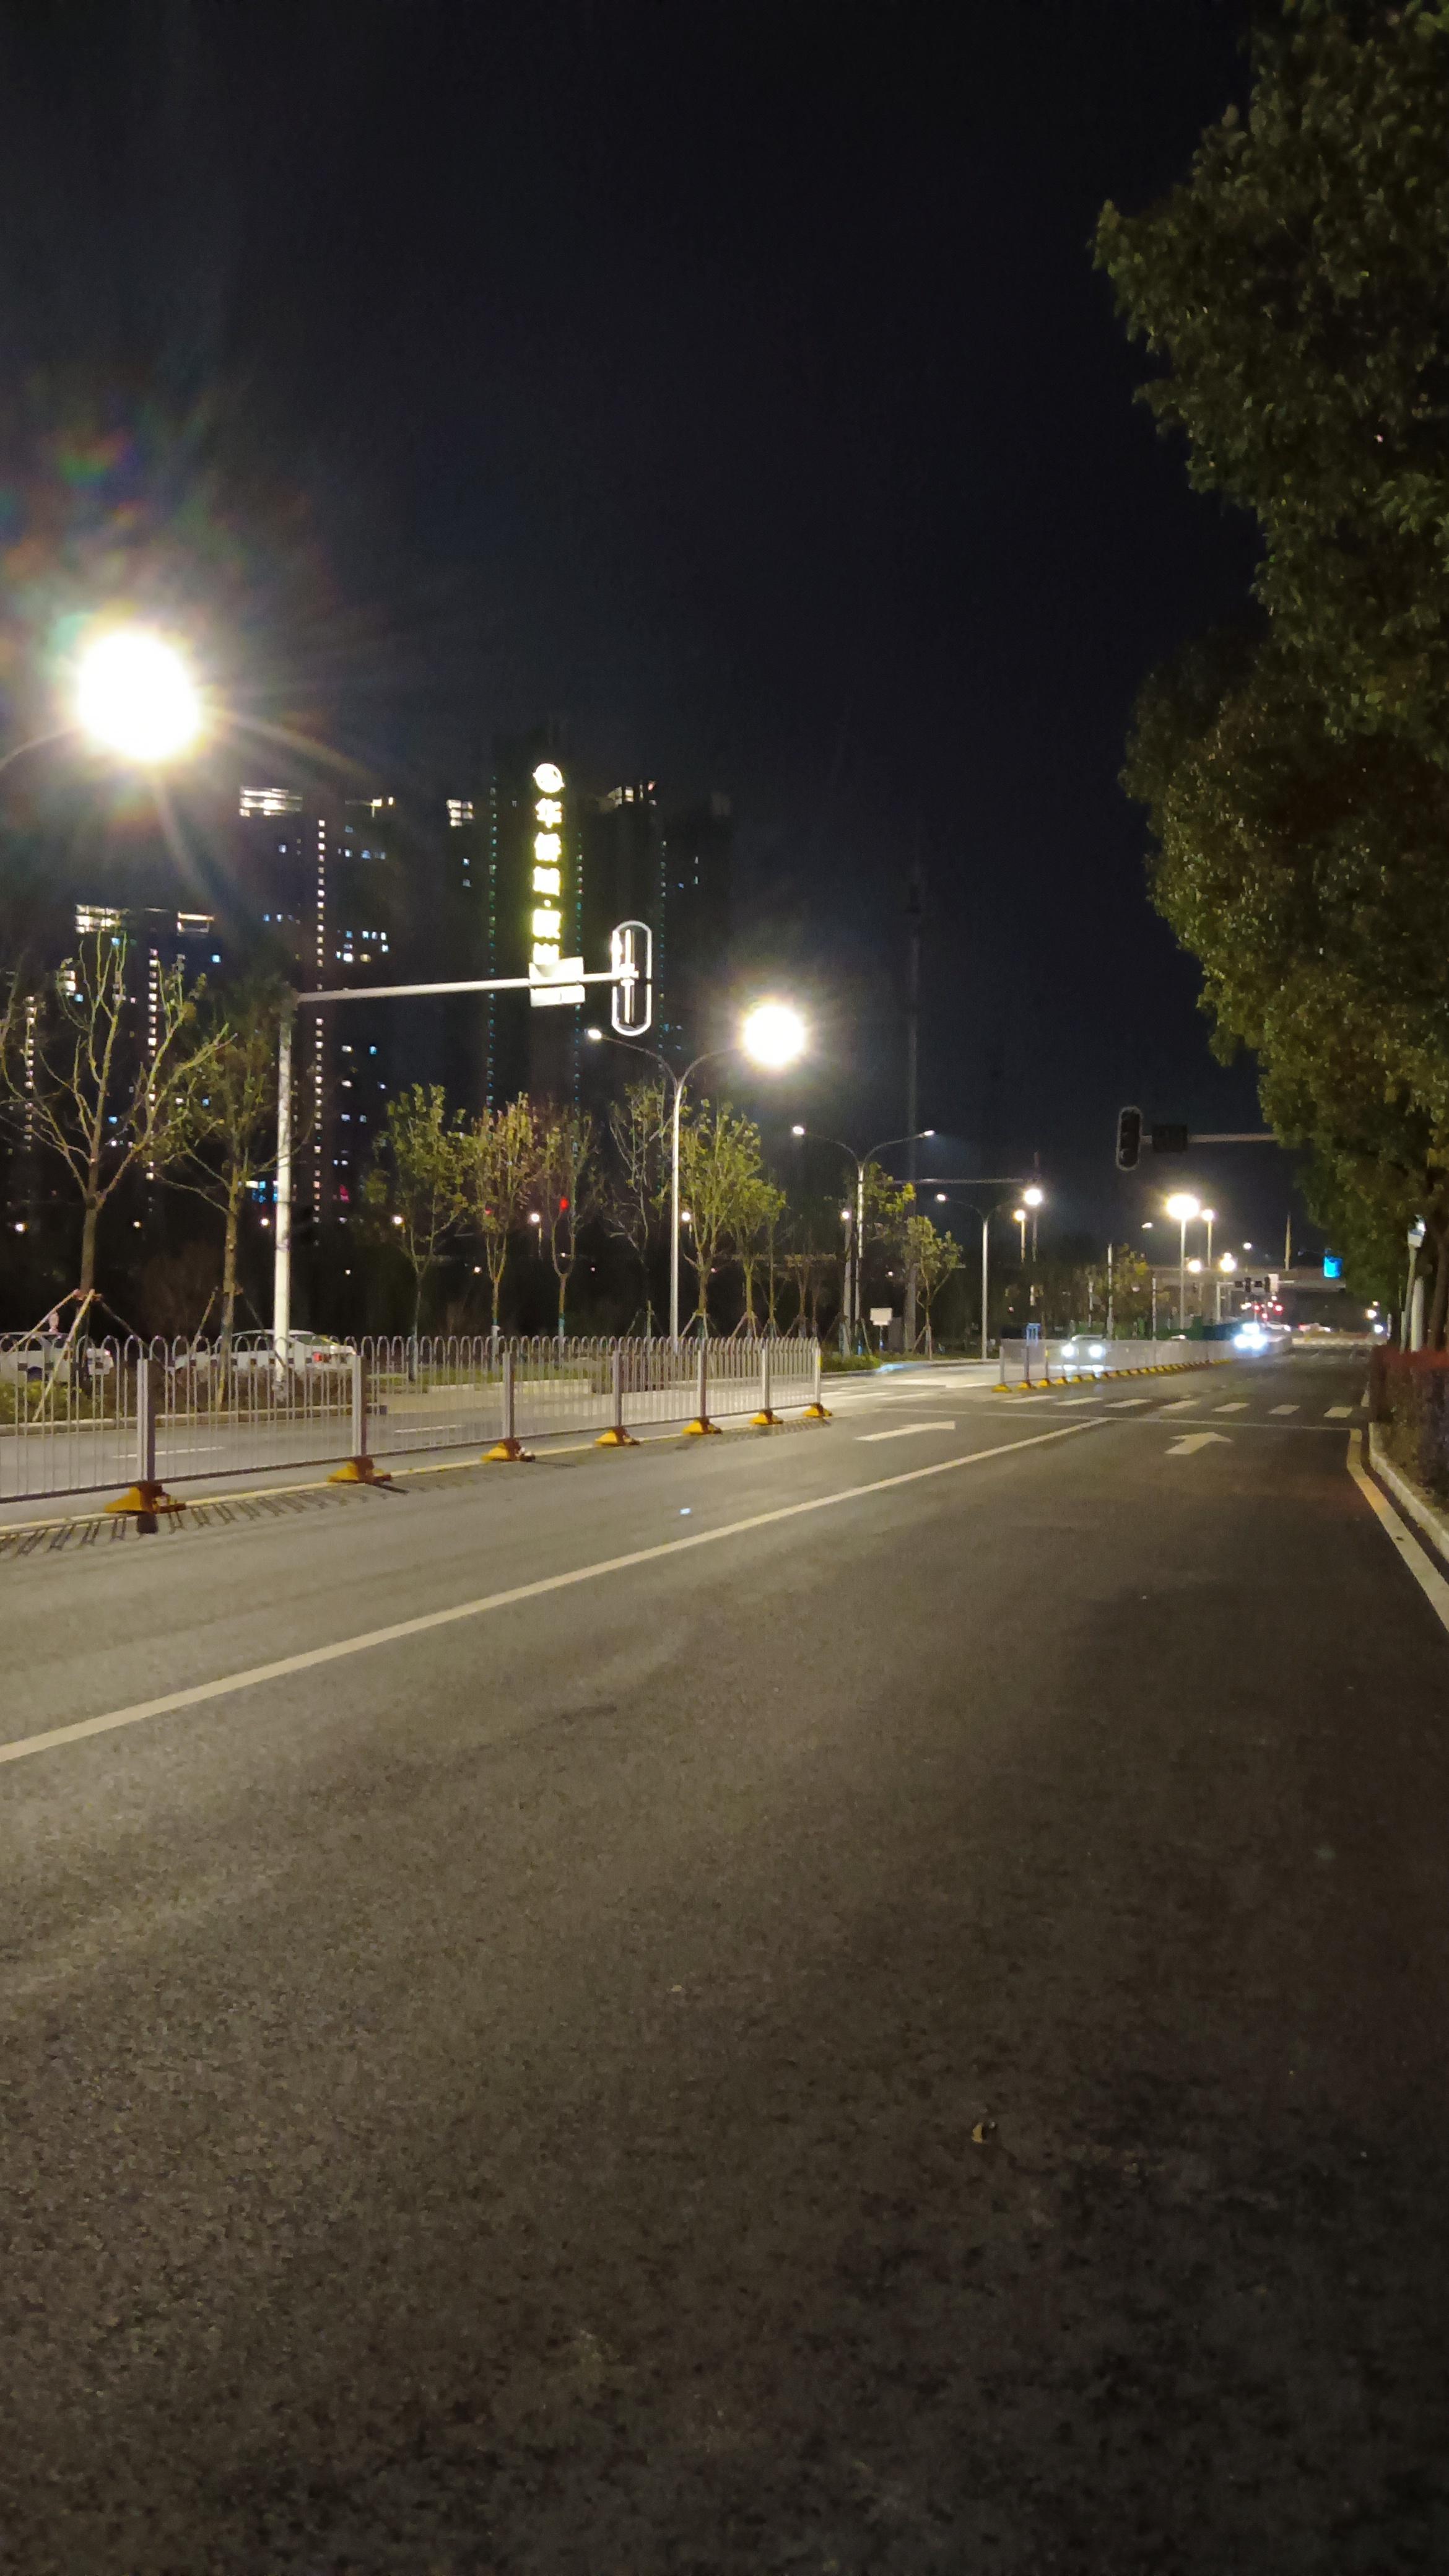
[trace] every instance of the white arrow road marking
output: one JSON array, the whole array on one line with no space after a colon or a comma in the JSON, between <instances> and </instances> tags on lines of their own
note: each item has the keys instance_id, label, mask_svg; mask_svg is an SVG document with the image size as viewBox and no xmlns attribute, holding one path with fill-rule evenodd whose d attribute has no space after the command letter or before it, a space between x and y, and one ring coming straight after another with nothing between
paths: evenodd
<instances>
[{"instance_id":1,"label":"white arrow road marking","mask_svg":"<svg viewBox=\"0 0 1449 2576\"><path fill-rule=\"evenodd\" d=\"M1219 1414L1235 1413L1246 1409L1246 1400L1238 1400L1221 1405L1213 1409Z\"/></svg>"},{"instance_id":2,"label":"white arrow road marking","mask_svg":"<svg viewBox=\"0 0 1449 2576\"><path fill-rule=\"evenodd\" d=\"M1272 1407L1273 1413L1278 1416L1294 1415L1300 1409L1296 1404L1286 1403Z\"/></svg>"},{"instance_id":3,"label":"white arrow road marking","mask_svg":"<svg viewBox=\"0 0 1449 2576\"><path fill-rule=\"evenodd\" d=\"M1353 1408L1347 1405L1334 1405L1327 1408L1325 1418L1331 1420L1338 1420L1350 1418Z\"/></svg>"},{"instance_id":4,"label":"white arrow road marking","mask_svg":"<svg viewBox=\"0 0 1449 2576\"><path fill-rule=\"evenodd\" d=\"M954 1421L941 1421L937 1420L913 1423L889 1430L856 1436L863 1443L891 1440L923 1432L943 1432L954 1431L956 1425Z\"/></svg>"},{"instance_id":5,"label":"white arrow road marking","mask_svg":"<svg viewBox=\"0 0 1449 2576\"><path fill-rule=\"evenodd\" d=\"M1173 1443L1166 1455L1189 1455L1212 1444L1231 1445L1226 1435L1210 1432L1188 1434Z\"/></svg>"}]
</instances>

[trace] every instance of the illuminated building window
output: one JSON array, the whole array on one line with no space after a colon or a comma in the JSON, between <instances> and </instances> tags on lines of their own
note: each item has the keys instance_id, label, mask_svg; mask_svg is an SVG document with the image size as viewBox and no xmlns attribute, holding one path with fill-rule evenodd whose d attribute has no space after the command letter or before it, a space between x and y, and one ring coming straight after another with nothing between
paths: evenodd
<instances>
[{"instance_id":1,"label":"illuminated building window","mask_svg":"<svg viewBox=\"0 0 1449 2576\"><path fill-rule=\"evenodd\" d=\"M124 925L124 915L118 909L90 904L77 904L75 912L75 927L78 935L92 934L121 929Z\"/></svg>"},{"instance_id":2,"label":"illuminated building window","mask_svg":"<svg viewBox=\"0 0 1449 2576\"><path fill-rule=\"evenodd\" d=\"M450 827L458 828L474 821L474 806L471 800L448 798L447 809Z\"/></svg>"},{"instance_id":3,"label":"illuminated building window","mask_svg":"<svg viewBox=\"0 0 1449 2576\"><path fill-rule=\"evenodd\" d=\"M256 788L243 787L240 791L239 812L242 817L253 815L272 816L302 812L303 800L300 793L276 787Z\"/></svg>"}]
</instances>

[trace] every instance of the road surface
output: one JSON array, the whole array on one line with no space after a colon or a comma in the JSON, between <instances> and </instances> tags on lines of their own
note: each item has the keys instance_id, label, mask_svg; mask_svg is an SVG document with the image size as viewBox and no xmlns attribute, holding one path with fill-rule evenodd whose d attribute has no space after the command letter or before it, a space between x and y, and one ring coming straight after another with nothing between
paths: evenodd
<instances>
[{"instance_id":1,"label":"road surface","mask_svg":"<svg viewBox=\"0 0 1449 2576\"><path fill-rule=\"evenodd\" d=\"M963 1372L845 1389L832 1425L414 1478L398 1492L283 1497L145 1539L106 1532L0 1561L7 1686L0 1721L7 2431L0 2445L0 2563L27 2576L333 2570L621 2576L760 2570L1362 2576L1449 2565L1444 2342L1449 1638L1346 1470L1360 1370L1299 1358L1034 1398L992 1396Z\"/></svg>"}]
</instances>

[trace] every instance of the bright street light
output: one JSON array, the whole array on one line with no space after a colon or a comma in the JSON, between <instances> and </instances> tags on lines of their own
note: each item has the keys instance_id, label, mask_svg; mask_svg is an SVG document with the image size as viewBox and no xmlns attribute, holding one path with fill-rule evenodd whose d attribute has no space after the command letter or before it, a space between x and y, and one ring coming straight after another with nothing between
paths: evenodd
<instances>
[{"instance_id":1,"label":"bright street light","mask_svg":"<svg viewBox=\"0 0 1449 2576\"><path fill-rule=\"evenodd\" d=\"M180 653L160 637L145 630L125 628L104 635L85 650L79 666L75 700L78 723L95 741L131 760L147 764L162 762L187 749L196 739L203 721L200 700Z\"/></svg>"},{"instance_id":2,"label":"bright street light","mask_svg":"<svg viewBox=\"0 0 1449 2576\"><path fill-rule=\"evenodd\" d=\"M1230 1276L1236 1272L1238 1265L1236 1257L1230 1251L1221 1256L1218 1265L1219 1270L1225 1275Z\"/></svg>"},{"instance_id":3,"label":"bright street light","mask_svg":"<svg viewBox=\"0 0 1449 2576\"><path fill-rule=\"evenodd\" d=\"M791 1006L774 1000L756 1004L741 1023L740 1044L745 1054L755 1063L766 1069L780 1070L796 1062L803 1053L807 1043L807 1031L802 1016Z\"/></svg>"},{"instance_id":4,"label":"bright street light","mask_svg":"<svg viewBox=\"0 0 1449 2576\"><path fill-rule=\"evenodd\" d=\"M1167 1215L1179 1221L1180 1231L1179 1285L1179 1305L1178 1326L1179 1332L1186 1332L1186 1280L1187 1270L1185 1246L1187 1224L1201 1214L1201 1204L1195 1195L1188 1193L1176 1193L1165 1201Z\"/></svg>"},{"instance_id":5,"label":"bright street light","mask_svg":"<svg viewBox=\"0 0 1449 2576\"><path fill-rule=\"evenodd\" d=\"M1028 1209L1038 1209L1044 1204L1045 1194L1039 1185L1031 1185L1023 1191L1023 1202Z\"/></svg>"}]
</instances>

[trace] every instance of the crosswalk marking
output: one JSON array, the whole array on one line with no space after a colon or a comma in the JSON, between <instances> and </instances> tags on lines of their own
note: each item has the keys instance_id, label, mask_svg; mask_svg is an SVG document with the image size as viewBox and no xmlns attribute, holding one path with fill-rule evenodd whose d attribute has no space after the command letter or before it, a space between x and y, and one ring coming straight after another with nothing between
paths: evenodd
<instances>
[{"instance_id":1,"label":"crosswalk marking","mask_svg":"<svg viewBox=\"0 0 1449 2576\"><path fill-rule=\"evenodd\" d=\"M1246 1400L1240 1400L1220 1405L1214 1409L1219 1414L1235 1413L1246 1409Z\"/></svg>"},{"instance_id":2,"label":"crosswalk marking","mask_svg":"<svg viewBox=\"0 0 1449 2576\"><path fill-rule=\"evenodd\" d=\"M1112 1409L1130 1409L1147 1404L1151 1400L1143 1395L1135 1398L1114 1400Z\"/></svg>"},{"instance_id":3,"label":"crosswalk marking","mask_svg":"<svg viewBox=\"0 0 1449 2576\"><path fill-rule=\"evenodd\" d=\"M1285 1403L1272 1408L1273 1414L1281 1416L1293 1415L1300 1409L1297 1404Z\"/></svg>"},{"instance_id":4,"label":"crosswalk marking","mask_svg":"<svg viewBox=\"0 0 1449 2576\"><path fill-rule=\"evenodd\" d=\"M1163 1414L1178 1413L1195 1410L1199 1399L1195 1398L1180 1399L1159 1408Z\"/></svg>"},{"instance_id":5,"label":"crosswalk marking","mask_svg":"<svg viewBox=\"0 0 1449 2576\"><path fill-rule=\"evenodd\" d=\"M955 1421L929 1421L903 1425L894 1429L857 1435L858 1440L868 1443L885 1441L924 1432L952 1432L956 1427Z\"/></svg>"},{"instance_id":6,"label":"crosswalk marking","mask_svg":"<svg viewBox=\"0 0 1449 2576\"><path fill-rule=\"evenodd\" d=\"M1346 1405L1333 1405L1326 1409L1326 1419L1348 1419L1352 1415L1353 1407Z\"/></svg>"}]
</instances>

